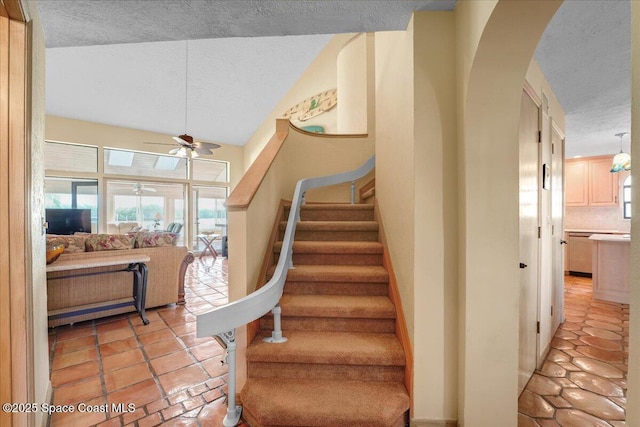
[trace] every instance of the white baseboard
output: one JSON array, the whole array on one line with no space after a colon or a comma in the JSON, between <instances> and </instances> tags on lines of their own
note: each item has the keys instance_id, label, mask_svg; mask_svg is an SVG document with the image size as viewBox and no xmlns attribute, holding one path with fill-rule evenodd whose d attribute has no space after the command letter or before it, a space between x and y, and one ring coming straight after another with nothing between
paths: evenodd
<instances>
[{"instance_id":1,"label":"white baseboard","mask_svg":"<svg viewBox=\"0 0 640 427\"><path fill-rule=\"evenodd\" d=\"M39 427L46 427L48 423L48 414L42 411L37 411L36 416L35 425ZM52 404L52 398L53 392L51 383L49 380L47 388L45 395L45 399L39 403L43 403Z\"/></svg>"},{"instance_id":2,"label":"white baseboard","mask_svg":"<svg viewBox=\"0 0 640 427\"><path fill-rule=\"evenodd\" d=\"M457 420L438 420L416 419L412 419L410 425L412 427L458 427Z\"/></svg>"}]
</instances>

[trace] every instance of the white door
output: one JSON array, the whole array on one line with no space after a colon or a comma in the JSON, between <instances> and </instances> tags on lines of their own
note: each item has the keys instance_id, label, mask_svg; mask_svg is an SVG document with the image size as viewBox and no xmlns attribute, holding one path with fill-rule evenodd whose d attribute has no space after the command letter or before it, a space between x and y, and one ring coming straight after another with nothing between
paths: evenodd
<instances>
[{"instance_id":1,"label":"white door","mask_svg":"<svg viewBox=\"0 0 640 427\"><path fill-rule=\"evenodd\" d=\"M541 366L548 351L552 335L552 316L551 312L553 291L552 270L552 237L551 232L552 228L551 213L551 168L552 164L551 145L551 120L545 112L546 98L542 105L541 124L540 161L539 166L541 172L539 176L539 215L540 237L539 242L540 246L539 269L539 294L538 298L539 306L538 320L539 324L537 364Z\"/></svg>"},{"instance_id":2,"label":"white door","mask_svg":"<svg viewBox=\"0 0 640 427\"><path fill-rule=\"evenodd\" d=\"M538 307L538 193L538 149L539 111L537 106L529 96L523 91L521 106L520 131L519 138L519 224L520 228L519 233L520 265L521 269L520 286L519 352L519 376L518 385L520 394L536 368L537 344L537 336L536 327Z\"/></svg>"},{"instance_id":3,"label":"white door","mask_svg":"<svg viewBox=\"0 0 640 427\"><path fill-rule=\"evenodd\" d=\"M551 138L552 146L551 187L552 196L551 207L552 235L552 279L553 283L552 314L552 331L556 330L560 323L564 321L563 315L564 311L564 250L562 246L564 231L563 223L564 211L564 202L563 197L564 181L563 177L564 149L564 139L553 125Z\"/></svg>"}]
</instances>

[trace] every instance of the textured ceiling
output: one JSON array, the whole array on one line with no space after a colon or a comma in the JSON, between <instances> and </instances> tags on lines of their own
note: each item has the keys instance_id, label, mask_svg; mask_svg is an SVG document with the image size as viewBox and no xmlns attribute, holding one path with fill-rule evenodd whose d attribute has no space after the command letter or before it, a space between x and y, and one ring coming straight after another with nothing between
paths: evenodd
<instances>
[{"instance_id":1,"label":"textured ceiling","mask_svg":"<svg viewBox=\"0 0 640 427\"><path fill-rule=\"evenodd\" d=\"M389 0L312 1L306 0L287 1L259 0L103 0L39 0L39 6L48 47L61 47L193 39L270 36L326 34L392 30L404 30L413 10L452 10L456 0L413 0L409 1Z\"/></svg>"},{"instance_id":2,"label":"textured ceiling","mask_svg":"<svg viewBox=\"0 0 640 427\"><path fill-rule=\"evenodd\" d=\"M243 145L324 46L333 33L391 30L404 30L413 10L452 10L456 1L319 1L85 0L38 0L47 46L47 113L67 117L171 134L188 132L198 139ZM562 5L544 33L535 56L566 113L567 156L607 154L619 151L619 139L613 134L630 131L630 0L566 1ZM186 39L190 39L187 87L185 81ZM187 125L185 129L185 86L188 93ZM629 149L629 136L624 139L625 150Z\"/></svg>"},{"instance_id":3,"label":"textured ceiling","mask_svg":"<svg viewBox=\"0 0 640 427\"><path fill-rule=\"evenodd\" d=\"M566 157L578 155L586 156L615 153L620 150L620 139L614 135L620 132L630 132L631 119L630 2L626 0L622 1L607 0L603 1L565 1L551 21L540 42L535 56L552 87L566 114ZM623 140L624 148L628 153L630 140L628 134Z\"/></svg>"},{"instance_id":4,"label":"textured ceiling","mask_svg":"<svg viewBox=\"0 0 640 427\"><path fill-rule=\"evenodd\" d=\"M405 30L413 10L453 10L455 0L381 1L299 1L98 0L39 0L38 5L47 44L47 79L46 106L48 114L175 135L186 132L197 139L239 145L244 144L335 33L389 30ZM187 48L185 40L189 40L188 73L185 85Z\"/></svg>"}]
</instances>

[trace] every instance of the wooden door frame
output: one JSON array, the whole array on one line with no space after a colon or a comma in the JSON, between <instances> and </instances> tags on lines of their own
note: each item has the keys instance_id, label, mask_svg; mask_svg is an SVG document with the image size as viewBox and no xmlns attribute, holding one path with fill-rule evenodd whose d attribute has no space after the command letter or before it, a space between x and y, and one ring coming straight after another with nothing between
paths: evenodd
<instances>
[{"instance_id":1,"label":"wooden door frame","mask_svg":"<svg viewBox=\"0 0 640 427\"><path fill-rule=\"evenodd\" d=\"M28 167L28 93L29 53L28 28L25 10L20 0L3 0L0 4L0 236L0 303L0 376L2 380L0 387L0 402L32 402L34 397L33 328L31 320L32 303L30 265L30 245L28 227ZM33 425L35 416L24 413L8 413L1 411L0 416L0 426L14 426Z\"/></svg>"}]
</instances>

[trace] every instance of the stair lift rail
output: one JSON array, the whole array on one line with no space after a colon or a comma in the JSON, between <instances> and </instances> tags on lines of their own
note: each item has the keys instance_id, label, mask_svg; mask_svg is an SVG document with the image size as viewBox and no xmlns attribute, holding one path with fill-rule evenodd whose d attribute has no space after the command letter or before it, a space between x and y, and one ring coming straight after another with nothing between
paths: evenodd
<instances>
[{"instance_id":1,"label":"stair lift rail","mask_svg":"<svg viewBox=\"0 0 640 427\"><path fill-rule=\"evenodd\" d=\"M197 337L213 336L227 350L226 361L229 365L228 410L223 422L224 427L234 427L239 421L242 408L236 405L235 351L236 347L235 336L235 328L246 324L258 319L270 311L274 314L274 329L271 336L264 340L275 343L281 343L287 340L282 334L280 323L280 317L281 309L278 302L282 296L288 270L294 268L292 260L292 247L297 224L300 218L300 208L304 201L306 190L348 182L352 182L351 203L354 203L354 196L355 180L363 177L375 167L375 156L373 156L359 168L351 171L328 176L298 180L294 194L283 241L282 250L272 278L262 287L256 291L240 299L206 313L197 316Z\"/></svg>"}]
</instances>

